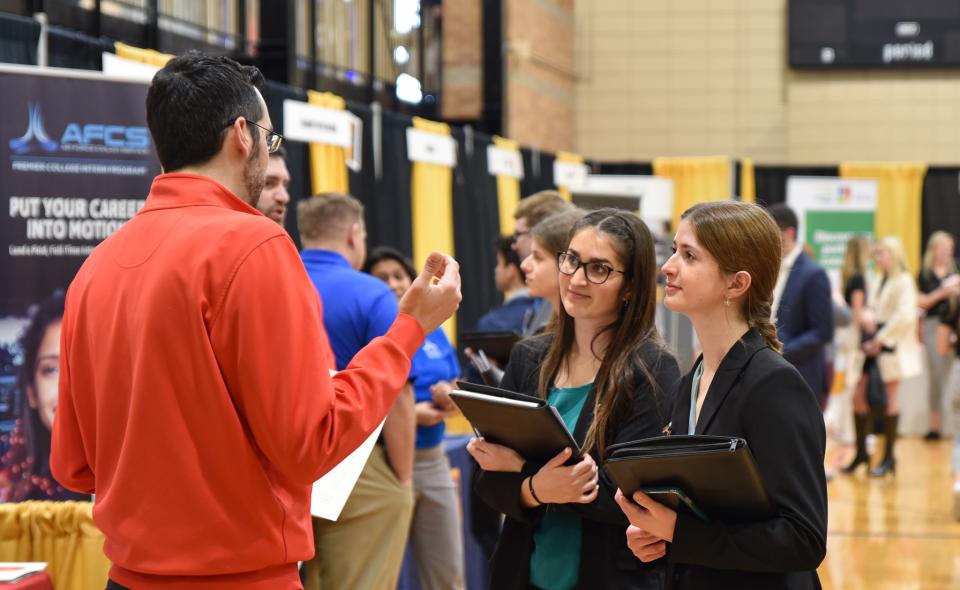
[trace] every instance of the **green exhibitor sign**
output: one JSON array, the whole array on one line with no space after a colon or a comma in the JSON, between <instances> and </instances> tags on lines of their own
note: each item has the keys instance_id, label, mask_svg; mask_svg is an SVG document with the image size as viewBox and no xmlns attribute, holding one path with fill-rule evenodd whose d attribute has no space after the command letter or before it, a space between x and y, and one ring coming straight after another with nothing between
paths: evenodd
<instances>
[{"instance_id":1,"label":"green exhibitor sign","mask_svg":"<svg viewBox=\"0 0 960 590\"><path fill-rule=\"evenodd\" d=\"M815 258L826 271L839 270L842 266L847 241L853 236L860 234L872 235L874 230L874 211L807 210L805 220L805 243L813 249Z\"/></svg>"}]
</instances>

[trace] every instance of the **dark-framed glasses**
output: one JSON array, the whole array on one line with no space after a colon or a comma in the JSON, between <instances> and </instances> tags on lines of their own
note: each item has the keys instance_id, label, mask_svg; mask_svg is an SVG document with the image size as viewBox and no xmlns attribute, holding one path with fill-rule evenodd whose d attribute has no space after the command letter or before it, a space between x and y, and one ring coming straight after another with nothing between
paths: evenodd
<instances>
[{"instance_id":1,"label":"dark-framed glasses","mask_svg":"<svg viewBox=\"0 0 960 590\"><path fill-rule=\"evenodd\" d=\"M275 153L280 147L284 139L282 135L272 130L262 126L249 120L246 120L247 123L267 132L266 139L268 149L268 153ZM234 117L225 124L225 127L231 127L238 117Z\"/></svg>"},{"instance_id":2,"label":"dark-framed glasses","mask_svg":"<svg viewBox=\"0 0 960 590\"><path fill-rule=\"evenodd\" d=\"M603 262L595 261L582 262L576 255L564 251L558 254L558 264L559 272L566 275L572 276L583 266L585 276L588 282L599 285L605 283L613 272L624 274L626 272L614 268Z\"/></svg>"}]
</instances>

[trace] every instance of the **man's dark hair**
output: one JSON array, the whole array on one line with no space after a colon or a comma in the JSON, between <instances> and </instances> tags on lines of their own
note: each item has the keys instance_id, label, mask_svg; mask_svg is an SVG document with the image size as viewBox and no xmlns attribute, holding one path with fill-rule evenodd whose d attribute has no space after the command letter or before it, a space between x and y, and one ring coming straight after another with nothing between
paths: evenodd
<instances>
[{"instance_id":1,"label":"man's dark hair","mask_svg":"<svg viewBox=\"0 0 960 590\"><path fill-rule=\"evenodd\" d=\"M281 144L276 151L269 154L269 157L273 158L277 157L282 158L285 162L287 159L287 152L285 147Z\"/></svg>"},{"instance_id":2,"label":"man's dark hair","mask_svg":"<svg viewBox=\"0 0 960 590\"><path fill-rule=\"evenodd\" d=\"M525 280L525 274L521 268L521 262L518 254L513 247L514 241L512 237L508 236L498 236L495 242L496 250L503 258L505 264L514 266L517 270L521 281Z\"/></svg>"},{"instance_id":3,"label":"man's dark hair","mask_svg":"<svg viewBox=\"0 0 960 590\"><path fill-rule=\"evenodd\" d=\"M205 164L222 148L225 129L232 120L241 116L252 122L257 122L264 115L255 89L263 83L262 73L254 66L243 66L226 56L208 56L196 51L172 59L153 78L146 100L147 119L159 160L165 172L172 172L188 166ZM252 137L256 138L257 129L250 125Z\"/></svg>"},{"instance_id":4,"label":"man's dark hair","mask_svg":"<svg viewBox=\"0 0 960 590\"><path fill-rule=\"evenodd\" d=\"M769 207L767 211L781 230L792 229L797 230L798 226L798 219L796 213L786 205L781 203L777 203Z\"/></svg>"}]
</instances>

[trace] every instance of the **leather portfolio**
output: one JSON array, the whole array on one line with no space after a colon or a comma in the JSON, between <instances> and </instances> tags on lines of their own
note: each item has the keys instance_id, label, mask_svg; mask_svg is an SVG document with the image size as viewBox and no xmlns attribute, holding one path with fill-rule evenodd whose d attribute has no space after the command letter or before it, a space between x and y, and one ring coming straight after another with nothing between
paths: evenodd
<instances>
[{"instance_id":1,"label":"leather portfolio","mask_svg":"<svg viewBox=\"0 0 960 590\"><path fill-rule=\"evenodd\" d=\"M608 446L604 466L625 495L631 496L636 490L672 488L682 491L707 518L729 522L738 522L761 519L771 516L774 511L746 442L743 438L705 435L677 435L657 437Z\"/></svg>"},{"instance_id":2,"label":"leather portfolio","mask_svg":"<svg viewBox=\"0 0 960 590\"><path fill-rule=\"evenodd\" d=\"M494 387L460 381L450 396L478 435L490 442L506 446L514 450L526 460L544 462L554 457L565 448L569 447L574 451L571 460L580 457L579 447L556 410L543 399Z\"/></svg>"}]
</instances>

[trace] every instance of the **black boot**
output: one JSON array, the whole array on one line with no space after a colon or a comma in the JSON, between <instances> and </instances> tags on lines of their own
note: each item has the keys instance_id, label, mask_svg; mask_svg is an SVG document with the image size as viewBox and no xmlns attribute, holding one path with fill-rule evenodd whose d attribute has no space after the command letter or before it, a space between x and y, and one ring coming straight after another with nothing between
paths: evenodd
<instances>
[{"instance_id":1,"label":"black boot","mask_svg":"<svg viewBox=\"0 0 960 590\"><path fill-rule=\"evenodd\" d=\"M856 454L852 462L841 470L842 473L848 474L852 473L862 464L869 466L869 456L866 450L866 440L868 424L871 414L854 414L854 422L856 438Z\"/></svg>"},{"instance_id":2,"label":"black boot","mask_svg":"<svg viewBox=\"0 0 960 590\"><path fill-rule=\"evenodd\" d=\"M898 429L899 415L886 415L884 419L885 451L885 455L881 464L871 471L870 475L874 477L882 477L889 473L894 474L896 463L894 453L894 449L898 434Z\"/></svg>"}]
</instances>

